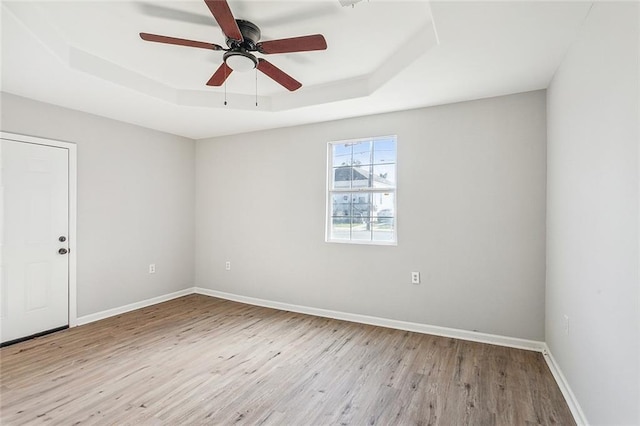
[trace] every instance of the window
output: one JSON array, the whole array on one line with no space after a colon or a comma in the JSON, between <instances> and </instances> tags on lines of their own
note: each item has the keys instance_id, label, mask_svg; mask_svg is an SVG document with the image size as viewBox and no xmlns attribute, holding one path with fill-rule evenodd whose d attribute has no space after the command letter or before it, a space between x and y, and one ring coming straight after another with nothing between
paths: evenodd
<instances>
[{"instance_id":1,"label":"window","mask_svg":"<svg viewBox=\"0 0 640 426\"><path fill-rule=\"evenodd\" d=\"M327 231L326 240L330 242L340 242L378 244L396 244L396 183L397 161L396 136L381 137L344 141L329 142L328 150Z\"/></svg>"}]
</instances>

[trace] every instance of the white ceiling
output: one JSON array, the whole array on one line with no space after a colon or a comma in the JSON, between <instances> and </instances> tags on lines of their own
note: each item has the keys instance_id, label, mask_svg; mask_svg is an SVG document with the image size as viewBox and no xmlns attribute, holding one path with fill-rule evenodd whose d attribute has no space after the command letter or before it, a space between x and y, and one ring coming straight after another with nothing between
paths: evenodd
<instances>
[{"instance_id":1,"label":"white ceiling","mask_svg":"<svg viewBox=\"0 0 640 426\"><path fill-rule=\"evenodd\" d=\"M590 2L444 2L377 0L361 1L353 7L342 7L337 0L257 1L228 0L235 17L252 21L262 28L262 41L318 33L325 35L329 49L322 51L262 56L304 84L297 92L289 92L259 72L233 73L224 87L216 88L204 85L222 61L222 52L141 41L137 33L146 32L225 45L223 36L203 1L75 1L2 1L2 91L195 139L420 107L546 88L553 74L577 34L590 8Z\"/></svg>"}]
</instances>

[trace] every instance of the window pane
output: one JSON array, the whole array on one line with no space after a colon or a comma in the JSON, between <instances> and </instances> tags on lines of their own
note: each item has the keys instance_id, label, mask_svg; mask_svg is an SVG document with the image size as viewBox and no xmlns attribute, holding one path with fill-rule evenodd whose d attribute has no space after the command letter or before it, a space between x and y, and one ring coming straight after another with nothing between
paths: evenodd
<instances>
[{"instance_id":1,"label":"window pane","mask_svg":"<svg viewBox=\"0 0 640 426\"><path fill-rule=\"evenodd\" d=\"M396 143L395 139L385 139L374 141L373 148L373 164L383 164L396 163Z\"/></svg>"},{"instance_id":2,"label":"window pane","mask_svg":"<svg viewBox=\"0 0 640 426\"><path fill-rule=\"evenodd\" d=\"M365 166L354 166L352 169L352 188L366 188L370 187L370 176L371 168L370 164Z\"/></svg>"},{"instance_id":3,"label":"window pane","mask_svg":"<svg viewBox=\"0 0 640 426\"><path fill-rule=\"evenodd\" d=\"M371 194L364 193L352 193L351 196L351 216L356 217L371 217Z\"/></svg>"},{"instance_id":4,"label":"window pane","mask_svg":"<svg viewBox=\"0 0 640 426\"><path fill-rule=\"evenodd\" d=\"M353 176L353 168L350 166L340 166L342 167L337 167L333 169L333 189L339 188L337 189L346 188L351 188L351 184Z\"/></svg>"},{"instance_id":5,"label":"window pane","mask_svg":"<svg viewBox=\"0 0 640 426\"><path fill-rule=\"evenodd\" d=\"M371 151L372 143L370 140L365 142L359 142L352 145L353 152L352 163L354 166L363 165L370 165L372 160L371 156L372 152Z\"/></svg>"},{"instance_id":6,"label":"window pane","mask_svg":"<svg viewBox=\"0 0 640 426\"><path fill-rule=\"evenodd\" d=\"M369 188L372 180L371 172L372 166L367 165L365 166L355 166L353 167L349 166L337 167L333 169L333 189L356 188Z\"/></svg>"},{"instance_id":7,"label":"window pane","mask_svg":"<svg viewBox=\"0 0 640 426\"><path fill-rule=\"evenodd\" d=\"M342 166L346 166L350 165L351 161L351 155L352 151L351 144L332 144L332 166L335 167Z\"/></svg>"},{"instance_id":8,"label":"window pane","mask_svg":"<svg viewBox=\"0 0 640 426\"><path fill-rule=\"evenodd\" d=\"M351 216L351 194L332 194L332 217L337 218L341 217L346 218Z\"/></svg>"},{"instance_id":9,"label":"window pane","mask_svg":"<svg viewBox=\"0 0 640 426\"><path fill-rule=\"evenodd\" d=\"M352 217L351 238L352 240L365 241L371 241L371 222L369 217Z\"/></svg>"},{"instance_id":10,"label":"window pane","mask_svg":"<svg viewBox=\"0 0 640 426\"><path fill-rule=\"evenodd\" d=\"M332 226L330 232L330 238L336 240L347 240L347 241L351 239L351 218L349 217L344 218L334 217L332 220Z\"/></svg>"},{"instance_id":11,"label":"window pane","mask_svg":"<svg viewBox=\"0 0 640 426\"><path fill-rule=\"evenodd\" d=\"M386 164L384 165L374 165L372 179L374 188L394 188L396 184L396 179L395 175L396 171L396 164Z\"/></svg>"},{"instance_id":12,"label":"window pane","mask_svg":"<svg viewBox=\"0 0 640 426\"><path fill-rule=\"evenodd\" d=\"M386 193L375 193L371 195L371 203L376 217L382 216L383 217L395 217L395 194L391 192Z\"/></svg>"},{"instance_id":13,"label":"window pane","mask_svg":"<svg viewBox=\"0 0 640 426\"><path fill-rule=\"evenodd\" d=\"M394 239L395 218L389 217L382 217L378 216L377 221L372 224L373 241L393 241Z\"/></svg>"}]
</instances>

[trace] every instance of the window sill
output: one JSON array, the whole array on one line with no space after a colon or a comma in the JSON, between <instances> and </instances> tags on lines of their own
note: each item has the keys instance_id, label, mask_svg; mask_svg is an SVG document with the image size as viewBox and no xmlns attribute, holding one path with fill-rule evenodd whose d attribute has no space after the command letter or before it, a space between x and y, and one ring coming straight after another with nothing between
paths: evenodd
<instances>
[{"instance_id":1,"label":"window sill","mask_svg":"<svg viewBox=\"0 0 640 426\"><path fill-rule=\"evenodd\" d=\"M325 239L325 243L333 243L342 244L359 245L382 246L398 246L397 241L361 241L345 240Z\"/></svg>"}]
</instances>

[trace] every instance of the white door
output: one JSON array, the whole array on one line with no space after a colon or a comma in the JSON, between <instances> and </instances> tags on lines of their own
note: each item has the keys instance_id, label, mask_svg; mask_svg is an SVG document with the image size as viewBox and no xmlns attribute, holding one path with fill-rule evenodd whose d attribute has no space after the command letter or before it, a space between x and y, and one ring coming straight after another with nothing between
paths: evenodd
<instances>
[{"instance_id":1,"label":"white door","mask_svg":"<svg viewBox=\"0 0 640 426\"><path fill-rule=\"evenodd\" d=\"M3 224L2 231L2 254L0 296L0 338L3 343L69 325L69 258L68 254L69 210L69 149L6 140L2 139L1 152L2 177L1 175Z\"/></svg>"}]
</instances>

